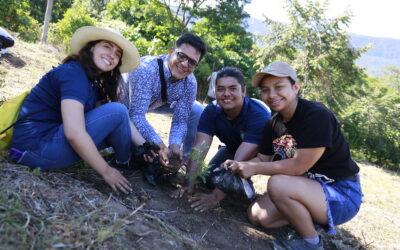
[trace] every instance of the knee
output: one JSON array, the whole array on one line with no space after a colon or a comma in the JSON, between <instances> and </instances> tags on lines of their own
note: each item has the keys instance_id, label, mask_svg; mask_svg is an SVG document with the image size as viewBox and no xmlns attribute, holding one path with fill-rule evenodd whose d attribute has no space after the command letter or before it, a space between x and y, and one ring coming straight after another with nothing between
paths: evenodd
<instances>
[{"instance_id":1,"label":"knee","mask_svg":"<svg viewBox=\"0 0 400 250\"><path fill-rule=\"evenodd\" d=\"M267 186L267 191L269 195L271 200L275 202L285 197L286 191L288 187L290 184L290 177L286 175L274 175L269 178Z\"/></svg>"},{"instance_id":2,"label":"knee","mask_svg":"<svg viewBox=\"0 0 400 250\"><path fill-rule=\"evenodd\" d=\"M102 105L107 109L107 113L109 114L113 114L119 117L121 121L124 121L128 119L129 118L128 113L128 111L125 105L122 104L117 102L112 102Z\"/></svg>"},{"instance_id":3,"label":"knee","mask_svg":"<svg viewBox=\"0 0 400 250\"><path fill-rule=\"evenodd\" d=\"M107 108L114 112L119 113L127 114L127 110L126 106L121 103L117 102L109 102L111 103L107 103L103 105L108 107Z\"/></svg>"},{"instance_id":4,"label":"knee","mask_svg":"<svg viewBox=\"0 0 400 250\"><path fill-rule=\"evenodd\" d=\"M247 212L248 220L249 220L251 224L256 225L260 225L260 219L258 215L258 205L257 207L256 202L254 202L247 208Z\"/></svg>"}]
</instances>

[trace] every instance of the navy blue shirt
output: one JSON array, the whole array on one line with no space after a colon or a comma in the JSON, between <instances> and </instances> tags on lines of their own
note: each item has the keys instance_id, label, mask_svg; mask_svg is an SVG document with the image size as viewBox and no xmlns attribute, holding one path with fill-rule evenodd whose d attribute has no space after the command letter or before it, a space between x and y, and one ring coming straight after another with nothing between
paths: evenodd
<instances>
[{"instance_id":1,"label":"navy blue shirt","mask_svg":"<svg viewBox=\"0 0 400 250\"><path fill-rule=\"evenodd\" d=\"M261 142L264 126L271 115L269 109L260 101L246 97L245 97L243 106L241 112L238 117L233 120L228 120L222 108L213 102L207 105L201 116L197 131L213 136L217 136L221 142L223 142L231 153L235 153L242 142L257 144Z\"/></svg>"},{"instance_id":2,"label":"navy blue shirt","mask_svg":"<svg viewBox=\"0 0 400 250\"><path fill-rule=\"evenodd\" d=\"M52 137L53 134L62 123L61 108L61 100L66 99L73 99L78 101L83 104L85 113L95 108L97 100L97 86L93 83L89 82L87 75L79 62L72 61L61 65L51 70L45 74L24 101L18 117L33 113L31 115L17 123L14 127L12 146L25 150L35 148L39 140L45 140Z\"/></svg>"}]
</instances>

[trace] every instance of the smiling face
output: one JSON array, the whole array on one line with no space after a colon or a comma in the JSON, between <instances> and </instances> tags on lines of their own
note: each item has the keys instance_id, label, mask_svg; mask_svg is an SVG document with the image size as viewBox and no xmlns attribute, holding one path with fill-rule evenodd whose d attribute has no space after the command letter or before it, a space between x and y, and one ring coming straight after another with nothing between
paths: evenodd
<instances>
[{"instance_id":1,"label":"smiling face","mask_svg":"<svg viewBox=\"0 0 400 250\"><path fill-rule=\"evenodd\" d=\"M199 61L201 56L200 52L198 51L192 46L186 43L185 43L180 46L170 50L168 62L168 66L172 76L172 81L175 82L180 80L186 77L193 72Z\"/></svg>"},{"instance_id":2,"label":"smiling face","mask_svg":"<svg viewBox=\"0 0 400 250\"><path fill-rule=\"evenodd\" d=\"M244 90L238 81L235 77L228 76L224 77L218 79L216 83L216 98L217 102L228 116L228 117L233 119L240 114L242 108L245 95Z\"/></svg>"},{"instance_id":3,"label":"smiling face","mask_svg":"<svg viewBox=\"0 0 400 250\"><path fill-rule=\"evenodd\" d=\"M297 105L297 98L299 91L300 87L297 82L293 84L290 81L288 77L278 77L270 75L266 75L262 80L260 86L261 97L264 102L273 110L279 112L283 117L285 122L286 121L290 120L294 113Z\"/></svg>"},{"instance_id":4,"label":"smiling face","mask_svg":"<svg viewBox=\"0 0 400 250\"><path fill-rule=\"evenodd\" d=\"M114 43L109 41L100 41L92 47L93 61L96 66L101 72L105 72L112 71L118 64L121 59L122 55L122 49Z\"/></svg>"}]
</instances>

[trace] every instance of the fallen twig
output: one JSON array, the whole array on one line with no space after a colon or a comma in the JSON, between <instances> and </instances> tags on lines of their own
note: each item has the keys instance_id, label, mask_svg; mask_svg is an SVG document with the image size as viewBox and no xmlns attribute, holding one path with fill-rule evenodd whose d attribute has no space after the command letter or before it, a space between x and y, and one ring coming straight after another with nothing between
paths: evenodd
<instances>
[{"instance_id":1,"label":"fallen twig","mask_svg":"<svg viewBox=\"0 0 400 250\"><path fill-rule=\"evenodd\" d=\"M214 225L216 222L216 221L215 219L209 228L208 227L205 233L203 234L200 240L201 242L205 236L206 236L209 231Z\"/></svg>"}]
</instances>

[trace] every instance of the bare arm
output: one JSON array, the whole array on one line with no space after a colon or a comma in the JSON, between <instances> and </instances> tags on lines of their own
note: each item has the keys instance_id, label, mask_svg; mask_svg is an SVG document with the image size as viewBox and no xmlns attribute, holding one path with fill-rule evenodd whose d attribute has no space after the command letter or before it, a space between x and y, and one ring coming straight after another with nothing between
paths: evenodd
<instances>
[{"instance_id":1,"label":"bare arm","mask_svg":"<svg viewBox=\"0 0 400 250\"><path fill-rule=\"evenodd\" d=\"M315 148L297 149L295 153L293 158L277 161L269 162L259 161L265 159L271 158L271 156L264 156L260 154L254 159L249 162L243 162L231 161L227 163L227 167L233 171L239 173L242 177L247 178L257 174L270 175L278 174L291 175L299 175L303 174L308 170L315 164L325 151L325 147L318 147L320 148Z\"/></svg>"},{"instance_id":2,"label":"bare arm","mask_svg":"<svg viewBox=\"0 0 400 250\"><path fill-rule=\"evenodd\" d=\"M130 121L131 133L132 142L136 145L141 145L147 141L143 138L143 137L139 132L135 126L132 121Z\"/></svg>"},{"instance_id":3,"label":"bare arm","mask_svg":"<svg viewBox=\"0 0 400 250\"><path fill-rule=\"evenodd\" d=\"M192 156L189 162L187 170L187 174L188 174L197 169L197 162L199 161L203 161L205 158L209 150L212 143L213 137L207 134L201 132L197 132L195 141L192 152L196 152L196 151L200 153L201 154L196 157L197 158L192 160Z\"/></svg>"},{"instance_id":4,"label":"bare arm","mask_svg":"<svg viewBox=\"0 0 400 250\"><path fill-rule=\"evenodd\" d=\"M234 156L234 160L239 161L246 161L252 159L256 154L258 150L258 145L253 143L250 143L242 142L236 151Z\"/></svg>"},{"instance_id":5,"label":"bare arm","mask_svg":"<svg viewBox=\"0 0 400 250\"><path fill-rule=\"evenodd\" d=\"M64 133L68 141L77 154L105 179L106 182L111 186L113 190L117 191L118 189L126 193L127 192L132 190L128 181L115 169L110 167L102 157L98 151L96 146L90 136L87 132L85 127L84 108L80 102L72 99L66 99L61 101L61 110L64 129Z\"/></svg>"},{"instance_id":6,"label":"bare arm","mask_svg":"<svg viewBox=\"0 0 400 250\"><path fill-rule=\"evenodd\" d=\"M253 162L268 162L272 161L273 157L273 155L266 155L259 153L257 153L257 156L250 160L248 161Z\"/></svg>"}]
</instances>

